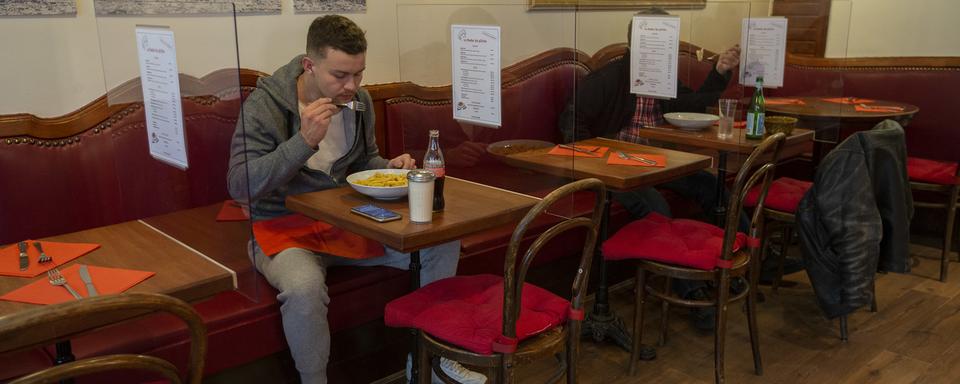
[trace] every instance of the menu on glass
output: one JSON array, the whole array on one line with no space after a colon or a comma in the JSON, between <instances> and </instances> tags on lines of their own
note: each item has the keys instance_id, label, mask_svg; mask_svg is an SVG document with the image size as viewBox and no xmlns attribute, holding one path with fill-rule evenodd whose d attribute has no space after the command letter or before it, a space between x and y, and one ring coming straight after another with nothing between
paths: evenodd
<instances>
[{"instance_id":1,"label":"menu on glass","mask_svg":"<svg viewBox=\"0 0 960 384\"><path fill-rule=\"evenodd\" d=\"M500 26L451 25L452 55L452 86L453 118L479 125L497 128L502 124L501 113Z\"/></svg>"},{"instance_id":2,"label":"menu on glass","mask_svg":"<svg viewBox=\"0 0 960 384\"><path fill-rule=\"evenodd\" d=\"M665 15L644 15L633 17L632 23L630 53L630 92L639 95L657 98L675 98L677 94L677 83L680 22L679 16Z\"/></svg>"},{"instance_id":3,"label":"menu on glass","mask_svg":"<svg viewBox=\"0 0 960 384\"><path fill-rule=\"evenodd\" d=\"M762 75L764 87L781 87L783 83L786 43L787 37L787 19L782 17L774 17L770 18L751 18L743 19L742 23L741 40L740 77L742 85L749 86L755 86L757 77Z\"/></svg>"},{"instance_id":4,"label":"menu on glass","mask_svg":"<svg viewBox=\"0 0 960 384\"><path fill-rule=\"evenodd\" d=\"M135 30L138 50L141 85L145 112L148 143L151 156L159 160L181 169L187 169L188 163L179 82L179 77L173 31L166 27L144 26L137 26Z\"/></svg>"}]
</instances>

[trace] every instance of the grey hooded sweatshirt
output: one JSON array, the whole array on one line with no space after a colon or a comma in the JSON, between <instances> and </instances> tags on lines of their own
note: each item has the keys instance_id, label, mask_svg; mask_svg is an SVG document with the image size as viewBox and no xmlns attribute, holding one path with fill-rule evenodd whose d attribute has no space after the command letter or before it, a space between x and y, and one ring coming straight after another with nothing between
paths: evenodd
<instances>
[{"instance_id":1,"label":"grey hooded sweatshirt","mask_svg":"<svg viewBox=\"0 0 960 384\"><path fill-rule=\"evenodd\" d=\"M347 154L334 162L330 174L306 167L306 162L317 151L308 145L300 134L300 117L298 108L297 79L303 71L300 54L272 75L259 79L255 90L246 99L232 140L227 182L230 195L235 199L244 203L250 202L250 212L255 221L292 213L285 206L285 196L333 188L343 184L347 175L361 170L386 168L389 161L379 156L375 137L373 108L368 108L366 112L357 112L347 109L342 110L344 126L348 142L352 144ZM372 107L370 94L361 87L355 99Z\"/></svg>"}]
</instances>

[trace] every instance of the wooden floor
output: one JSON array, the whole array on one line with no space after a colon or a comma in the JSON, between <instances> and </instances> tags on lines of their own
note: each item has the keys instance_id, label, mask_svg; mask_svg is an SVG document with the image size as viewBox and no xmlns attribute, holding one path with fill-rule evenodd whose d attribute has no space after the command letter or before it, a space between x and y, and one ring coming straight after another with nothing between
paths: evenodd
<instances>
[{"instance_id":1,"label":"wooden floor","mask_svg":"<svg viewBox=\"0 0 960 384\"><path fill-rule=\"evenodd\" d=\"M745 317L741 305L731 306L727 340L726 374L729 383L924 383L960 383L960 264L951 262L951 279L946 283L939 283L939 249L913 245L912 250L920 262L908 275L891 274L877 275L878 312L872 313L865 309L850 315L850 341L845 343L840 342L838 322L825 319L816 305L812 290L803 272L788 277L798 285L772 293L769 287L760 287L767 300L758 305L758 322L764 370L763 377L754 374ZM696 331L690 324L685 309L675 308L670 313L671 324L666 345L657 349L657 360L639 363L637 376L628 376L626 372L628 353L609 343L597 343L584 339L581 346L580 383L713 383L713 335ZM632 285L611 294L612 306L627 324L632 324ZM645 344L655 344L660 315L659 306L648 303L646 310ZM552 368L550 361L522 370L520 383L542 382Z\"/></svg>"},{"instance_id":2,"label":"wooden floor","mask_svg":"<svg viewBox=\"0 0 960 384\"><path fill-rule=\"evenodd\" d=\"M729 383L860 383L923 384L960 382L960 263L951 262L951 277L947 283L936 281L939 271L939 249L916 245L911 249L920 261L909 275L883 274L877 278L878 313L871 313L866 308L850 316L850 342L840 343L838 322L825 320L815 302L813 294L804 272L788 276L798 285L772 293L769 287L760 287L767 301L757 305L764 376L754 376L745 317L740 305L731 306L728 332L726 372ZM636 377L626 375L627 352L609 343L596 343L584 338L581 347L579 383L713 383L713 335L696 331L690 324L687 309L673 308L670 314L671 324L667 344L657 349L657 360L640 363ZM292 366L282 369L274 362L214 376L210 383L295 382ZM611 292L611 306L628 325L632 324L632 285L628 283ZM518 383L542 383L556 365L548 360L520 370ZM645 344L655 344L660 315L659 306L648 302ZM405 383L402 371L376 383Z\"/></svg>"}]
</instances>

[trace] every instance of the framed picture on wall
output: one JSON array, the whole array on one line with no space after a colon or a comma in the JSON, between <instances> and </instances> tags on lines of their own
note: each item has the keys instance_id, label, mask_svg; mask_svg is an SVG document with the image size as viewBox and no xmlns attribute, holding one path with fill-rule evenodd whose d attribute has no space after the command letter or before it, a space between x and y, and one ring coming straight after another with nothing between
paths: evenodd
<instances>
[{"instance_id":1,"label":"framed picture on wall","mask_svg":"<svg viewBox=\"0 0 960 384\"><path fill-rule=\"evenodd\" d=\"M675 7L687 9L694 8L704 8L706 4L706 0L529 0L529 9L566 9L570 8L585 9L634 9L649 6L653 6L665 8Z\"/></svg>"}]
</instances>

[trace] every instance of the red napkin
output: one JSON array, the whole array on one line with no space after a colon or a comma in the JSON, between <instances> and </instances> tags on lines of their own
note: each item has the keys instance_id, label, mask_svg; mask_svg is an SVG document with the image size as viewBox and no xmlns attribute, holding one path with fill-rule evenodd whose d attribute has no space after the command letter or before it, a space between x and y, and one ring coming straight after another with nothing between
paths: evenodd
<instances>
[{"instance_id":1,"label":"red napkin","mask_svg":"<svg viewBox=\"0 0 960 384\"><path fill-rule=\"evenodd\" d=\"M904 108L896 106L867 106L855 105L855 111L860 112L884 112L888 113L897 112L903 112Z\"/></svg>"},{"instance_id":2,"label":"red napkin","mask_svg":"<svg viewBox=\"0 0 960 384\"><path fill-rule=\"evenodd\" d=\"M577 145L574 147L594 152L592 153L588 153L562 148L558 145L549 151L548 154L552 155L569 156L573 156L597 158L602 157L609 149L609 147L605 147L582 145Z\"/></svg>"},{"instance_id":3,"label":"red napkin","mask_svg":"<svg viewBox=\"0 0 960 384\"><path fill-rule=\"evenodd\" d=\"M121 293L152 276L156 274L153 272L92 266L87 267L94 285L100 295ZM64 287L51 285L46 275L32 283L1 296L2 300L21 302L33 304L53 304L70 301L75 299ZM83 297L89 297L86 287L79 275L79 264L74 264L68 268L61 270L61 274L66 278L68 284Z\"/></svg>"},{"instance_id":4,"label":"red napkin","mask_svg":"<svg viewBox=\"0 0 960 384\"><path fill-rule=\"evenodd\" d=\"M638 156L650 160L655 161L657 165L652 165L639 161L631 159L623 159L618 156L614 155L609 156L607 160L607 165L628 165L637 166L660 167L665 167L666 163L666 156L664 155L634 153L627 153L630 155Z\"/></svg>"},{"instance_id":5,"label":"red napkin","mask_svg":"<svg viewBox=\"0 0 960 384\"><path fill-rule=\"evenodd\" d=\"M300 214L293 214L272 219L255 222L253 228L255 239L265 254L271 257L283 250L289 248L302 248L316 252L354 259L363 259L377 257L384 255L384 249L380 243L346 231L324 222L315 220Z\"/></svg>"},{"instance_id":6,"label":"red napkin","mask_svg":"<svg viewBox=\"0 0 960 384\"><path fill-rule=\"evenodd\" d=\"M19 250L16 243L0 250L0 275L19 277L35 277L55 267L66 263L99 248L100 244L78 243L68 243L45 241L40 241L45 254L53 258L51 262L40 264L37 261L41 253L32 244L37 240L26 240L29 266L26 271L19 271Z\"/></svg>"},{"instance_id":7,"label":"red napkin","mask_svg":"<svg viewBox=\"0 0 960 384\"><path fill-rule=\"evenodd\" d=\"M823 98L822 100L829 102L843 104L850 104L871 103L875 100L869 99L857 98L853 97L840 97L836 98Z\"/></svg>"},{"instance_id":8,"label":"red napkin","mask_svg":"<svg viewBox=\"0 0 960 384\"><path fill-rule=\"evenodd\" d=\"M805 102L803 100L790 98L770 98L765 100L765 103L771 105L805 105Z\"/></svg>"},{"instance_id":9,"label":"red napkin","mask_svg":"<svg viewBox=\"0 0 960 384\"><path fill-rule=\"evenodd\" d=\"M735 121L732 126L734 128L745 128L746 126L746 121ZM713 123L713 125L718 126L719 124L719 120Z\"/></svg>"},{"instance_id":10,"label":"red napkin","mask_svg":"<svg viewBox=\"0 0 960 384\"><path fill-rule=\"evenodd\" d=\"M216 221L245 221L249 219L249 216L246 210L237 202L233 200L226 200L223 204L216 218Z\"/></svg>"}]
</instances>

